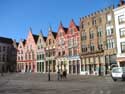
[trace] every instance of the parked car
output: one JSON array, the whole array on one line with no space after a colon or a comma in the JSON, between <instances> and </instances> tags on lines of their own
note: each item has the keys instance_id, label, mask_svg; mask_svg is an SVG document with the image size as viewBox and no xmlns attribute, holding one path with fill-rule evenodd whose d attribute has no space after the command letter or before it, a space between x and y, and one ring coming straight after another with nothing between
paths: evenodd
<instances>
[{"instance_id":1,"label":"parked car","mask_svg":"<svg viewBox=\"0 0 125 94\"><path fill-rule=\"evenodd\" d=\"M111 75L113 80L116 81L119 79L124 80L125 80L125 67L114 67L113 69L112 67Z\"/></svg>"}]
</instances>

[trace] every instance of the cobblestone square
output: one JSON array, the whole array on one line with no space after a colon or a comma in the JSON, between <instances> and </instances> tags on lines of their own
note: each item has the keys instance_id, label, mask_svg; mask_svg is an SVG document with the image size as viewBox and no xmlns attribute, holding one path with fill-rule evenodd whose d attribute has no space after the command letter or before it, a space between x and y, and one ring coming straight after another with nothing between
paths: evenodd
<instances>
[{"instance_id":1,"label":"cobblestone square","mask_svg":"<svg viewBox=\"0 0 125 94\"><path fill-rule=\"evenodd\" d=\"M57 75L55 74L51 75L51 81L48 81L48 76L47 74L43 74L37 73L38 74L32 73L27 73L23 74L17 73L13 73L15 74L4 74L4 76L0 76L0 94L125 94L125 88L124 90L125 84L125 82L121 81L113 82L113 81L110 76L101 77L97 76L90 76L72 75L68 75L68 77L67 79L58 81L57 79Z\"/></svg>"}]
</instances>

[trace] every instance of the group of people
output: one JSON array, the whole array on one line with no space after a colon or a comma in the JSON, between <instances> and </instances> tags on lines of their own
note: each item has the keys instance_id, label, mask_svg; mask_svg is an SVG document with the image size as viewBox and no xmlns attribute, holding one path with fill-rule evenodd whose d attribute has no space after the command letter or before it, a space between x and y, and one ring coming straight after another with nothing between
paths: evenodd
<instances>
[{"instance_id":1,"label":"group of people","mask_svg":"<svg viewBox=\"0 0 125 94\"><path fill-rule=\"evenodd\" d=\"M58 73L58 77L59 75L58 79L59 81L59 77L62 81L62 79L66 79L67 77L67 71L66 70L62 71L64 70L59 70Z\"/></svg>"}]
</instances>

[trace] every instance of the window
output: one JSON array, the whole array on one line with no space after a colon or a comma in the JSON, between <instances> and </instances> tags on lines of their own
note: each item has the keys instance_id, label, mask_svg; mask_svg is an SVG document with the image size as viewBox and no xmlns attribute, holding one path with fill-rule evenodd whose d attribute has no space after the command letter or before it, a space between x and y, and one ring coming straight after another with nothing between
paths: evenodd
<instances>
[{"instance_id":1,"label":"window","mask_svg":"<svg viewBox=\"0 0 125 94\"><path fill-rule=\"evenodd\" d=\"M21 44L20 47L21 48L22 48Z\"/></svg>"},{"instance_id":2,"label":"window","mask_svg":"<svg viewBox=\"0 0 125 94\"><path fill-rule=\"evenodd\" d=\"M32 49L32 45L30 45L30 49Z\"/></svg>"},{"instance_id":3,"label":"window","mask_svg":"<svg viewBox=\"0 0 125 94\"><path fill-rule=\"evenodd\" d=\"M74 48L74 55L77 55L77 48Z\"/></svg>"},{"instance_id":4,"label":"window","mask_svg":"<svg viewBox=\"0 0 125 94\"><path fill-rule=\"evenodd\" d=\"M7 52L9 52L9 45L7 48Z\"/></svg>"},{"instance_id":5,"label":"window","mask_svg":"<svg viewBox=\"0 0 125 94\"><path fill-rule=\"evenodd\" d=\"M73 40L73 45L76 46L77 44L77 39L75 37Z\"/></svg>"},{"instance_id":6,"label":"window","mask_svg":"<svg viewBox=\"0 0 125 94\"><path fill-rule=\"evenodd\" d=\"M51 39L49 39L49 46L51 43Z\"/></svg>"},{"instance_id":7,"label":"window","mask_svg":"<svg viewBox=\"0 0 125 94\"><path fill-rule=\"evenodd\" d=\"M99 39L98 44L98 50L102 50L103 48L103 43L102 39Z\"/></svg>"},{"instance_id":8,"label":"window","mask_svg":"<svg viewBox=\"0 0 125 94\"><path fill-rule=\"evenodd\" d=\"M40 38L39 43L41 43L41 39Z\"/></svg>"},{"instance_id":9,"label":"window","mask_svg":"<svg viewBox=\"0 0 125 94\"><path fill-rule=\"evenodd\" d=\"M112 16L113 15L109 14L107 16L107 21L110 22L111 22Z\"/></svg>"},{"instance_id":10,"label":"window","mask_svg":"<svg viewBox=\"0 0 125 94\"><path fill-rule=\"evenodd\" d=\"M63 57L65 55L65 51L63 51Z\"/></svg>"},{"instance_id":11,"label":"window","mask_svg":"<svg viewBox=\"0 0 125 94\"><path fill-rule=\"evenodd\" d=\"M82 28L85 28L85 24L83 22L82 24Z\"/></svg>"},{"instance_id":12,"label":"window","mask_svg":"<svg viewBox=\"0 0 125 94\"><path fill-rule=\"evenodd\" d=\"M42 59L42 55L40 53L39 58L40 61Z\"/></svg>"},{"instance_id":13,"label":"window","mask_svg":"<svg viewBox=\"0 0 125 94\"><path fill-rule=\"evenodd\" d=\"M21 49L21 54L23 54L23 51Z\"/></svg>"},{"instance_id":14,"label":"window","mask_svg":"<svg viewBox=\"0 0 125 94\"><path fill-rule=\"evenodd\" d=\"M125 37L125 28L121 28L119 29L120 33L120 37L122 37L120 38Z\"/></svg>"},{"instance_id":15,"label":"window","mask_svg":"<svg viewBox=\"0 0 125 94\"><path fill-rule=\"evenodd\" d=\"M37 55L37 60L39 60L39 55Z\"/></svg>"},{"instance_id":16,"label":"window","mask_svg":"<svg viewBox=\"0 0 125 94\"><path fill-rule=\"evenodd\" d=\"M125 23L125 15L124 14L119 16L118 15L118 20L119 24L121 24Z\"/></svg>"},{"instance_id":17,"label":"window","mask_svg":"<svg viewBox=\"0 0 125 94\"><path fill-rule=\"evenodd\" d=\"M107 42L107 49L115 48L115 40L113 39L108 39Z\"/></svg>"},{"instance_id":18,"label":"window","mask_svg":"<svg viewBox=\"0 0 125 94\"><path fill-rule=\"evenodd\" d=\"M106 35L109 36L113 34L114 32L113 26L111 26L111 27L106 29Z\"/></svg>"},{"instance_id":19,"label":"window","mask_svg":"<svg viewBox=\"0 0 125 94\"><path fill-rule=\"evenodd\" d=\"M29 60L31 60L31 54L29 52Z\"/></svg>"},{"instance_id":20,"label":"window","mask_svg":"<svg viewBox=\"0 0 125 94\"><path fill-rule=\"evenodd\" d=\"M69 49L69 56L72 56L72 49Z\"/></svg>"},{"instance_id":21,"label":"window","mask_svg":"<svg viewBox=\"0 0 125 94\"><path fill-rule=\"evenodd\" d=\"M0 47L0 53L1 51L1 45Z\"/></svg>"},{"instance_id":22,"label":"window","mask_svg":"<svg viewBox=\"0 0 125 94\"><path fill-rule=\"evenodd\" d=\"M92 25L96 25L96 19L95 17L92 21Z\"/></svg>"},{"instance_id":23,"label":"window","mask_svg":"<svg viewBox=\"0 0 125 94\"><path fill-rule=\"evenodd\" d=\"M82 52L87 52L87 47L88 46L84 45L82 47Z\"/></svg>"},{"instance_id":24,"label":"window","mask_svg":"<svg viewBox=\"0 0 125 94\"><path fill-rule=\"evenodd\" d=\"M90 39L93 39L94 38L94 34L92 30L90 33Z\"/></svg>"},{"instance_id":25,"label":"window","mask_svg":"<svg viewBox=\"0 0 125 94\"><path fill-rule=\"evenodd\" d=\"M74 30L72 29L70 29L71 34L74 34Z\"/></svg>"},{"instance_id":26,"label":"window","mask_svg":"<svg viewBox=\"0 0 125 94\"><path fill-rule=\"evenodd\" d=\"M18 55L18 61L20 61L20 57Z\"/></svg>"},{"instance_id":27,"label":"window","mask_svg":"<svg viewBox=\"0 0 125 94\"><path fill-rule=\"evenodd\" d=\"M102 28L100 26L98 29L98 34L97 32L98 37L101 37L102 35Z\"/></svg>"},{"instance_id":28,"label":"window","mask_svg":"<svg viewBox=\"0 0 125 94\"><path fill-rule=\"evenodd\" d=\"M82 35L81 40L86 40L87 39L86 34L86 32L82 32Z\"/></svg>"},{"instance_id":29,"label":"window","mask_svg":"<svg viewBox=\"0 0 125 94\"><path fill-rule=\"evenodd\" d=\"M3 46L3 51L5 51L5 46Z\"/></svg>"},{"instance_id":30,"label":"window","mask_svg":"<svg viewBox=\"0 0 125 94\"><path fill-rule=\"evenodd\" d=\"M53 56L55 56L55 51L53 51Z\"/></svg>"},{"instance_id":31,"label":"window","mask_svg":"<svg viewBox=\"0 0 125 94\"><path fill-rule=\"evenodd\" d=\"M102 21L102 18L100 16L99 18L99 23L103 22Z\"/></svg>"},{"instance_id":32,"label":"window","mask_svg":"<svg viewBox=\"0 0 125 94\"><path fill-rule=\"evenodd\" d=\"M23 57L21 55L21 60L23 60Z\"/></svg>"},{"instance_id":33,"label":"window","mask_svg":"<svg viewBox=\"0 0 125 94\"><path fill-rule=\"evenodd\" d=\"M68 46L72 46L73 42L72 39L69 39L68 42Z\"/></svg>"},{"instance_id":34,"label":"window","mask_svg":"<svg viewBox=\"0 0 125 94\"><path fill-rule=\"evenodd\" d=\"M62 53L58 52L58 56L61 56L61 54Z\"/></svg>"},{"instance_id":35,"label":"window","mask_svg":"<svg viewBox=\"0 0 125 94\"><path fill-rule=\"evenodd\" d=\"M94 44L92 42L90 45L90 51L93 52L94 50Z\"/></svg>"},{"instance_id":36,"label":"window","mask_svg":"<svg viewBox=\"0 0 125 94\"><path fill-rule=\"evenodd\" d=\"M60 37L63 35L61 31L59 34Z\"/></svg>"},{"instance_id":37,"label":"window","mask_svg":"<svg viewBox=\"0 0 125 94\"><path fill-rule=\"evenodd\" d=\"M44 54L42 54L42 59L44 59Z\"/></svg>"},{"instance_id":38,"label":"window","mask_svg":"<svg viewBox=\"0 0 125 94\"><path fill-rule=\"evenodd\" d=\"M121 42L121 53L125 53L125 42Z\"/></svg>"}]
</instances>

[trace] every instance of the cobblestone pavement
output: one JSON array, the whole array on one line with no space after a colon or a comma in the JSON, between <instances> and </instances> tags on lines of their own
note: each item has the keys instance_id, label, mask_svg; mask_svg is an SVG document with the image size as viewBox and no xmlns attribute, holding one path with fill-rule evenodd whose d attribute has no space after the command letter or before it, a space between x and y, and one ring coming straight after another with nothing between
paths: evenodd
<instances>
[{"instance_id":1,"label":"cobblestone pavement","mask_svg":"<svg viewBox=\"0 0 125 94\"><path fill-rule=\"evenodd\" d=\"M57 79L57 75L51 74L51 81L48 81L48 75L46 74L36 73L24 73L26 74L20 73L16 73L12 74L4 74L4 76L0 76L0 94L125 94L125 82L121 81L113 82L113 80L108 76L103 77L95 76L90 76L72 75L68 75L68 77L67 79L58 81Z\"/></svg>"}]
</instances>

